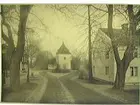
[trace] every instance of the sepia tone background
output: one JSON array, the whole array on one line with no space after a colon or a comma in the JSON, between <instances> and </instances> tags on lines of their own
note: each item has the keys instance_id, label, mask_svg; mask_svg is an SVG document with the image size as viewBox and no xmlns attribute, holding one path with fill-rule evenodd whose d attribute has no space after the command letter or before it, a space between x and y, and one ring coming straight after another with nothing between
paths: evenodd
<instances>
[{"instance_id":1,"label":"sepia tone background","mask_svg":"<svg viewBox=\"0 0 140 105\"><path fill-rule=\"evenodd\" d=\"M3 30L2 49L3 47L2 54L8 54L1 57L7 57L5 63L2 65L6 71L4 71L5 81L3 89L4 102L28 102L39 103L37 102L46 103L131 103L138 102L138 90L139 85L137 84L139 64L139 45L138 48L138 56L132 59L134 49L129 46L129 40L131 44L132 42L132 47L137 48L138 45L134 46L133 42L137 42L134 37L134 40L128 38L126 44L128 48L128 52L124 47L123 51L127 53L122 62L116 54L112 52L119 52L116 48L117 43L121 41L123 42L126 40L121 40L125 37L120 37L120 40L115 42L111 37L109 37L113 46L113 50L108 43L110 40L106 43L103 42L107 39L100 37L98 38L102 40L101 42L95 39L99 36L100 29L108 29L109 33L113 36L112 29L115 34L115 29L124 31L122 25L128 23L129 25L128 31L130 29L129 36L136 37L130 32L137 32L137 28L139 32L139 5L135 5L133 9L131 5L114 5L113 16L111 13L112 5L66 5L36 5L30 6L10 5L3 5L2 20ZM101 47L102 43L107 44L111 50L112 57L110 61L103 61L98 63L94 57L95 52L104 57L104 54L101 52L105 52L106 47L103 48ZM113 68L108 71L113 71L114 75L113 80L108 81L103 77L112 75L106 71L109 69L107 65L104 67L99 69L97 66L102 67L102 62L115 63L116 59L116 66L121 68ZM123 75L125 70L129 71L133 70L129 76L136 78L136 80L132 81L131 86L124 85L125 80ZM121 70L120 79L115 79L115 70ZM131 12L128 10L134 9L134 13L136 17L131 17ZM131 64L133 65L128 65L133 59L137 60L137 63ZM10 31L9 27L6 23L10 24L12 39L10 35ZM8 35L9 40L14 40L12 41L7 41L5 37ZM134 23L134 19L138 19L138 23ZM99 93L100 90L95 90L101 87L102 92ZM108 32L101 30L103 32L108 36ZM111 86L118 90L116 91L112 90ZM113 24L110 16L109 20L109 15L113 17ZM105 36L102 32L100 36ZM100 71L102 75L97 75ZM124 95L128 95L125 100ZM95 72L95 66L98 69ZM128 22L132 19L132 23ZM112 94L120 94L117 96ZM110 94L106 89L109 89ZM124 98L120 101L117 101L122 98ZM13 45L12 48L8 46ZM127 65L128 69L124 67ZM95 78L98 76L99 80ZM114 81L115 85L111 83ZM35 92L31 92L32 89ZM81 93L84 96L80 96ZM104 97L101 99L98 97ZM10 50L5 50L10 48ZM86 95L83 93L88 93ZM20 94L25 94L23 96ZM113 27L110 25L111 23ZM8 53L4 53L8 51ZM89 89L85 89L88 87ZM132 91L130 91L132 87ZM31 94L27 94L28 92ZM11 99L8 97L12 97ZM134 73L132 72L137 71ZM131 94L133 97L132 99Z\"/></svg>"}]
</instances>

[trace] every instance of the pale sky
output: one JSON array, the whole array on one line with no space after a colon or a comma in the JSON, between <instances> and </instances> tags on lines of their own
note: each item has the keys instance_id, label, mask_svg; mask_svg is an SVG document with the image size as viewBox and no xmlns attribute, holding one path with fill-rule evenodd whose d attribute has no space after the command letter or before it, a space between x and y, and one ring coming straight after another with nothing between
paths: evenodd
<instances>
[{"instance_id":1,"label":"pale sky","mask_svg":"<svg viewBox=\"0 0 140 105\"><path fill-rule=\"evenodd\" d=\"M86 25L79 25L83 23L84 19L85 18L80 17L75 15L75 16L71 18L64 16L65 15L57 11L53 12L55 11L51 8L45 7L45 5L38 5L34 7L33 7L30 15L29 16L29 20L31 20L31 24L28 25L32 27L37 27L35 28L35 32L37 32L40 37L40 39L39 44L42 50L47 50L53 53L54 56L57 50L61 45L64 40L64 42L65 44L70 51L71 52L75 51L76 48L78 51L85 52L87 51L87 47L83 47L83 46L87 46L86 44L87 40L83 40L88 36L88 30L83 30L88 26ZM120 23L122 23L122 18L115 18L114 21L114 27L119 28L120 28ZM86 10L86 8L82 8L80 11L81 14L85 12ZM102 22L103 20L107 20L107 15L105 15L103 19L99 20ZM106 27L106 23L105 21L102 25L102 27ZM32 13L37 15L36 16L32 15ZM43 22L41 23L40 20L41 20ZM42 24L43 23L45 26L42 25ZM48 27L45 27L46 25ZM45 30L40 30L43 29ZM95 18L97 18L96 16ZM85 22L86 24L86 21ZM80 26L82 27L79 27Z\"/></svg>"}]
</instances>

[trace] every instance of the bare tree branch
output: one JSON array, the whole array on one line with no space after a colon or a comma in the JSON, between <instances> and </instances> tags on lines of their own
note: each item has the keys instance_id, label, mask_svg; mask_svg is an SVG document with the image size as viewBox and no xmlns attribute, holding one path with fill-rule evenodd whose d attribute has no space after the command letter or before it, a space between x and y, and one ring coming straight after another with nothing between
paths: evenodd
<instances>
[{"instance_id":1,"label":"bare tree branch","mask_svg":"<svg viewBox=\"0 0 140 105\"><path fill-rule=\"evenodd\" d=\"M104 10L93 5L91 5L92 7L98 10L103 12L108 13L108 11Z\"/></svg>"},{"instance_id":2,"label":"bare tree branch","mask_svg":"<svg viewBox=\"0 0 140 105\"><path fill-rule=\"evenodd\" d=\"M121 9L115 8L127 21L128 19L128 17L124 14L125 12L126 11L122 12L119 10Z\"/></svg>"},{"instance_id":3,"label":"bare tree branch","mask_svg":"<svg viewBox=\"0 0 140 105\"><path fill-rule=\"evenodd\" d=\"M139 11L136 13L135 18L137 21L137 23L140 22L140 8Z\"/></svg>"},{"instance_id":4,"label":"bare tree branch","mask_svg":"<svg viewBox=\"0 0 140 105\"><path fill-rule=\"evenodd\" d=\"M47 27L37 15L31 12L30 13L30 14L36 17L41 23L45 28L47 31L48 28Z\"/></svg>"},{"instance_id":5,"label":"bare tree branch","mask_svg":"<svg viewBox=\"0 0 140 105\"><path fill-rule=\"evenodd\" d=\"M139 17L140 15L140 8L139 11L136 13L135 18Z\"/></svg>"},{"instance_id":6,"label":"bare tree branch","mask_svg":"<svg viewBox=\"0 0 140 105\"><path fill-rule=\"evenodd\" d=\"M10 43L7 44L12 44L13 47L14 45L13 36L12 35L12 31L10 25L6 22L4 14L4 10L2 9L4 9L2 4L1 8L1 12L2 20L2 26L5 26L7 28L8 32L8 38ZM4 38L6 38L4 32L2 32Z\"/></svg>"}]
</instances>

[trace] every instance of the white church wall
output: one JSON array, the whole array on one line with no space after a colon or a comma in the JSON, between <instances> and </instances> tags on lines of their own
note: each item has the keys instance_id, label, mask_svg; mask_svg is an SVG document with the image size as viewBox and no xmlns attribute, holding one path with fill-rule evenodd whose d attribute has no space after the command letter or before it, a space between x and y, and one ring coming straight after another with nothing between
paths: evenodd
<instances>
[{"instance_id":1,"label":"white church wall","mask_svg":"<svg viewBox=\"0 0 140 105\"><path fill-rule=\"evenodd\" d=\"M60 69L71 69L71 62L72 58L71 54L58 54L56 58L57 60L57 64L58 64Z\"/></svg>"}]
</instances>

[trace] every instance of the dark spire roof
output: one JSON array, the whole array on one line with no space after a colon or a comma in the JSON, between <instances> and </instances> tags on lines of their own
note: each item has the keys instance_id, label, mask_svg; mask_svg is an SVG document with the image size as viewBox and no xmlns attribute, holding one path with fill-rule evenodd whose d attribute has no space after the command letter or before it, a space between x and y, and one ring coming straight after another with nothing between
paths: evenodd
<instances>
[{"instance_id":1,"label":"dark spire roof","mask_svg":"<svg viewBox=\"0 0 140 105\"><path fill-rule=\"evenodd\" d=\"M68 49L65 45L64 43L64 41L59 49L58 49L56 54L71 54Z\"/></svg>"}]
</instances>

